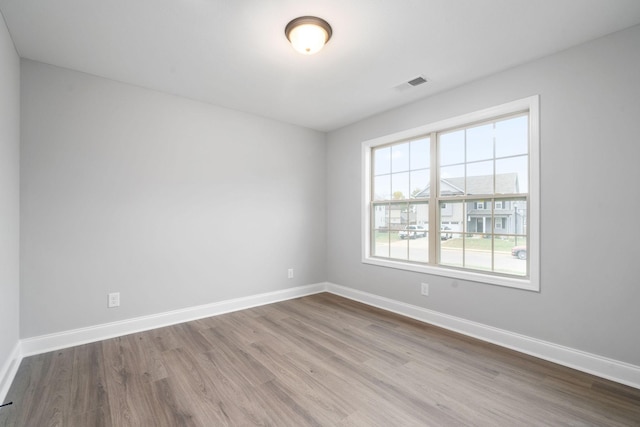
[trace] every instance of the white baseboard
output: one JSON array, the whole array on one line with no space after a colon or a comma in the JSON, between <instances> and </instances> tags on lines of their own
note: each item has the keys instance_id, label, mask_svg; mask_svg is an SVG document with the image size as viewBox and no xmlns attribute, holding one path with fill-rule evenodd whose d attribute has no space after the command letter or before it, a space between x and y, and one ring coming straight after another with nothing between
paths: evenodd
<instances>
[{"instance_id":1,"label":"white baseboard","mask_svg":"<svg viewBox=\"0 0 640 427\"><path fill-rule=\"evenodd\" d=\"M311 285L296 287L208 304L115 322L23 339L17 343L9 359L0 369L0 403L4 400L14 379L22 359L29 356L120 336L222 314L323 292L326 290L326 283L320 283Z\"/></svg>"},{"instance_id":2,"label":"white baseboard","mask_svg":"<svg viewBox=\"0 0 640 427\"><path fill-rule=\"evenodd\" d=\"M0 404L3 404L18 369L22 358L20 351L20 342L16 342L16 343L8 358L0 368Z\"/></svg>"},{"instance_id":3,"label":"white baseboard","mask_svg":"<svg viewBox=\"0 0 640 427\"><path fill-rule=\"evenodd\" d=\"M111 338L208 317L249 308L318 293L326 291L326 283L321 283L306 286L296 287L208 304L115 322L29 338L21 340L21 353L24 357Z\"/></svg>"},{"instance_id":4,"label":"white baseboard","mask_svg":"<svg viewBox=\"0 0 640 427\"><path fill-rule=\"evenodd\" d=\"M331 283L327 283L326 288L328 292L421 321L523 353L636 388L640 390L640 366L630 364L548 342L445 314Z\"/></svg>"},{"instance_id":5,"label":"white baseboard","mask_svg":"<svg viewBox=\"0 0 640 427\"><path fill-rule=\"evenodd\" d=\"M23 357L134 333L263 305L323 292L328 292L469 336L614 381L640 389L640 367L578 350L496 328L350 288L331 283L319 283L311 285L293 288L224 301L110 323L24 339L17 344L10 357L0 371L0 402L5 398Z\"/></svg>"}]
</instances>

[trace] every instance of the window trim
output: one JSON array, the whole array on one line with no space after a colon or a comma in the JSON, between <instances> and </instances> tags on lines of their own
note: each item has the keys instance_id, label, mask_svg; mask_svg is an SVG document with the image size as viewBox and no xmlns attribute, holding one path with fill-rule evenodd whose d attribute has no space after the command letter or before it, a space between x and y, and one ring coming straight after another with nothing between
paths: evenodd
<instances>
[{"instance_id":1,"label":"window trim","mask_svg":"<svg viewBox=\"0 0 640 427\"><path fill-rule=\"evenodd\" d=\"M362 143L361 216L362 220L361 237L362 263L457 279L539 292L540 288L540 162L539 94L529 97L425 125L368 140ZM467 270L463 270L442 266L418 264L397 260L371 257L371 202L370 197L371 185L371 151L375 147L411 139L430 134L487 120L492 120L508 114L529 111L529 189L527 259L529 266L529 276L525 278L510 277Z\"/></svg>"}]
</instances>

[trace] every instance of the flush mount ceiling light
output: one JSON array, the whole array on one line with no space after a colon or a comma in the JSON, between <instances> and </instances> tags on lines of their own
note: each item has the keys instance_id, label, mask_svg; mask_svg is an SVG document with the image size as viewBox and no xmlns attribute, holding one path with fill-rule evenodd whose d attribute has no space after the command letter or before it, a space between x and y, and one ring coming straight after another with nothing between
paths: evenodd
<instances>
[{"instance_id":1,"label":"flush mount ceiling light","mask_svg":"<svg viewBox=\"0 0 640 427\"><path fill-rule=\"evenodd\" d=\"M287 24L285 28L285 34L287 38L291 43L294 49L302 54L309 55L316 53L328 42L332 35L332 29L328 22L320 18L311 16L302 16L294 19Z\"/></svg>"}]
</instances>

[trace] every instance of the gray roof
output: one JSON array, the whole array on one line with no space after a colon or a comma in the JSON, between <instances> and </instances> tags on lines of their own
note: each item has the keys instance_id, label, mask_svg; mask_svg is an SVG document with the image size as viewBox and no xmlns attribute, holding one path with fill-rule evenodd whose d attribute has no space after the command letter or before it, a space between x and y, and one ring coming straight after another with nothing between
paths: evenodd
<instances>
[{"instance_id":1,"label":"gray roof","mask_svg":"<svg viewBox=\"0 0 640 427\"><path fill-rule=\"evenodd\" d=\"M518 173L495 174L495 193L493 186L493 175L475 176L466 177L466 192L465 189L465 177L448 178L440 180L440 191L442 196L446 196L484 194L514 194L519 193ZM430 189L429 185L414 197L419 198L424 198L429 196Z\"/></svg>"}]
</instances>

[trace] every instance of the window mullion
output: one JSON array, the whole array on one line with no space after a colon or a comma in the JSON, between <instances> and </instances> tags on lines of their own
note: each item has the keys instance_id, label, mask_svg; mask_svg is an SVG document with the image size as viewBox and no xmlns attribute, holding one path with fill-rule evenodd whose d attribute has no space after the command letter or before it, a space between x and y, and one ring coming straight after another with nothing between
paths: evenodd
<instances>
[{"instance_id":1,"label":"window mullion","mask_svg":"<svg viewBox=\"0 0 640 427\"><path fill-rule=\"evenodd\" d=\"M428 263L434 265L438 263L437 254L439 250L438 244L439 240L439 232L438 225L440 221L438 195L440 190L439 179L438 141L438 135L435 131L430 134L430 174L431 190L429 196L429 255Z\"/></svg>"}]
</instances>

